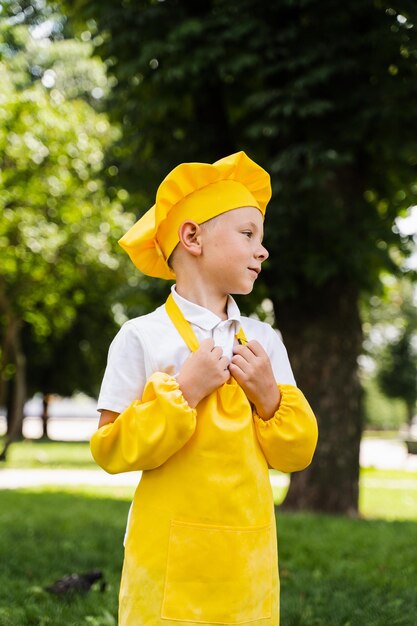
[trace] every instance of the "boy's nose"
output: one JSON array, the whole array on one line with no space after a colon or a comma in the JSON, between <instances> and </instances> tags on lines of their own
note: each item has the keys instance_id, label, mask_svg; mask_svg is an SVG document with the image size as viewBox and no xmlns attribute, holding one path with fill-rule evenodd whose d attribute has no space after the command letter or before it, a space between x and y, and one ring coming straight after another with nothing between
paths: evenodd
<instances>
[{"instance_id":1,"label":"boy's nose","mask_svg":"<svg viewBox=\"0 0 417 626\"><path fill-rule=\"evenodd\" d=\"M266 260L269 256L269 253L267 249L262 245L261 245L257 255L257 258L262 262Z\"/></svg>"}]
</instances>

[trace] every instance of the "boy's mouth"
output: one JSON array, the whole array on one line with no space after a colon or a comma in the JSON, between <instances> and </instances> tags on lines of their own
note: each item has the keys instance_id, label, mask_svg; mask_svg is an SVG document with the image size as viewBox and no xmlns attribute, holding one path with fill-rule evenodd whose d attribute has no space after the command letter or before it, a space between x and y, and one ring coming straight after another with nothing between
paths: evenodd
<instances>
[{"instance_id":1,"label":"boy's mouth","mask_svg":"<svg viewBox=\"0 0 417 626\"><path fill-rule=\"evenodd\" d=\"M254 267L250 267L248 268L252 273L253 271L256 276L257 277L260 272L260 268Z\"/></svg>"}]
</instances>

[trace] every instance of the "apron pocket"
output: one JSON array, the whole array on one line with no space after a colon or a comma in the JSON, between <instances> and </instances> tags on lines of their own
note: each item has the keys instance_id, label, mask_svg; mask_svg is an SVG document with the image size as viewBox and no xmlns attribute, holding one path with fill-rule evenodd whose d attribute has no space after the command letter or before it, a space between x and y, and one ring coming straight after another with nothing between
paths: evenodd
<instances>
[{"instance_id":1,"label":"apron pocket","mask_svg":"<svg viewBox=\"0 0 417 626\"><path fill-rule=\"evenodd\" d=\"M166 619L225 624L237 624L271 617L272 593L272 524L250 527L217 526L172 520L171 525L168 552L166 576L161 616Z\"/></svg>"}]
</instances>

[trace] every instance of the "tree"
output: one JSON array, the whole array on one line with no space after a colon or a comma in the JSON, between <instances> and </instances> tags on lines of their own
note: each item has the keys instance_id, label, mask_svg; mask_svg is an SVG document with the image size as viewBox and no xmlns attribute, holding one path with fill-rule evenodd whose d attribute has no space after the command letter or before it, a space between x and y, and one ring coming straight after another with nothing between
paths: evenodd
<instances>
[{"instance_id":1,"label":"tree","mask_svg":"<svg viewBox=\"0 0 417 626\"><path fill-rule=\"evenodd\" d=\"M389 397L402 399L405 402L407 410L408 426L411 427L412 422L415 412L417 397L417 356L415 348L413 346L413 340L415 334L408 325L399 338L388 346L384 355L383 361L378 372L378 381L383 392Z\"/></svg>"},{"instance_id":2,"label":"tree","mask_svg":"<svg viewBox=\"0 0 417 626\"><path fill-rule=\"evenodd\" d=\"M405 403L408 426L410 426L415 413L417 398L417 352L416 348L417 332L417 317L415 285L406 278L395 280L391 277L385 277L383 295L379 298L373 298L365 310L367 334L366 348L369 355L373 360L375 369L375 378L381 390L387 397L401 400Z\"/></svg>"},{"instance_id":3,"label":"tree","mask_svg":"<svg viewBox=\"0 0 417 626\"><path fill-rule=\"evenodd\" d=\"M114 189L114 198L109 197L100 178L104 153L117 134L103 113L97 113L73 88L70 95L56 86L55 78L62 69L58 52L51 41L33 41L26 26L15 26L11 35L10 24L3 22L0 35L5 53L0 63L0 98L1 108L0 147L0 238L3 249L0 261L0 328L2 341L0 351L0 400L6 403L8 410L8 445L20 432L26 393L26 356L22 338L44 346L44 355L53 353L52 348L71 329L74 338L74 326L81 321L76 315L82 308L92 310L92 303L101 299L102 303L125 275L119 256L115 255L116 241L131 223L131 215L123 214L120 199L126 196L126 191ZM66 47L66 61L69 65L78 55L80 44ZM42 71L38 62L40 58L61 67ZM107 237L110 230L115 238Z\"/></svg>"},{"instance_id":4,"label":"tree","mask_svg":"<svg viewBox=\"0 0 417 626\"><path fill-rule=\"evenodd\" d=\"M83 302L75 302L75 310L74 317L69 327L63 333L53 332L48 336L47 341L33 333L31 326L27 325L23 328L22 345L27 361L27 389L29 397L38 392L42 393L43 401L42 421L43 425L43 437L48 437L49 401L53 394L69 397L76 391L84 393L92 397L98 397L101 377L105 367L109 345L120 326L115 317L114 311L109 305L109 296L117 293L108 276L107 283L112 288L111 292L106 294L100 288L95 288L94 283L97 279L95 267L90 280L85 285L86 296Z\"/></svg>"},{"instance_id":5,"label":"tree","mask_svg":"<svg viewBox=\"0 0 417 626\"><path fill-rule=\"evenodd\" d=\"M189 160L211 161L242 148L271 172L274 194L267 216L267 246L272 254L254 296L271 298L277 322L288 347L296 377L318 415L320 436L314 463L308 470L293 476L285 506L356 514L358 501L359 447L362 427L360 386L356 365L363 341L358 305L361 294L379 291L381 270L397 272L408 249L409 240L392 231L393 220L416 201L417 116L414 104L417 94L416 5L409 0L338 3L333 0L287 0L278 3L255 0L230 1L144 0L134 3L92 2L80 1L64 3L72 20L91 32L98 51L117 82L109 99L112 119L123 122L123 135L112 153L117 160L121 179L142 212L150 205L157 183L177 162Z\"/></svg>"}]
</instances>

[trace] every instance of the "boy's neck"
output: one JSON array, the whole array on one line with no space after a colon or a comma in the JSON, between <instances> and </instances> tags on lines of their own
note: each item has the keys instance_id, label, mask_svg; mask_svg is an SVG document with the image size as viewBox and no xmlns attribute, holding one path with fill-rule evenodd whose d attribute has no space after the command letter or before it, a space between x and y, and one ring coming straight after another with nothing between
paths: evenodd
<instances>
[{"instance_id":1,"label":"boy's neck","mask_svg":"<svg viewBox=\"0 0 417 626\"><path fill-rule=\"evenodd\" d=\"M178 294L187 300L205 308L224 320L228 318L227 309L228 296L214 293L207 289L207 285L197 284L178 284L178 281L175 288Z\"/></svg>"}]
</instances>

